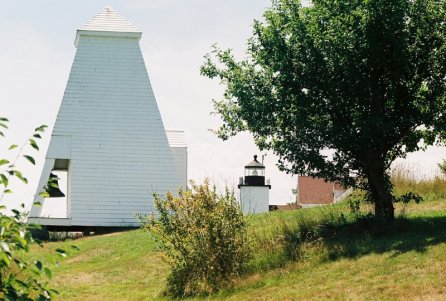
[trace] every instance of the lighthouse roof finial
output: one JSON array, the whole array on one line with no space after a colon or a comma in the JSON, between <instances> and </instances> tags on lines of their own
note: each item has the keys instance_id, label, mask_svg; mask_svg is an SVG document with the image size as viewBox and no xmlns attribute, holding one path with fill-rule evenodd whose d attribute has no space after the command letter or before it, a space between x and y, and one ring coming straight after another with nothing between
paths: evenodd
<instances>
[{"instance_id":1,"label":"lighthouse roof finial","mask_svg":"<svg viewBox=\"0 0 446 301\"><path fill-rule=\"evenodd\" d=\"M264 170L265 166L264 165L257 161L257 155L254 155L254 160L245 166L245 168L263 168Z\"/></svg>"}]
</instances>

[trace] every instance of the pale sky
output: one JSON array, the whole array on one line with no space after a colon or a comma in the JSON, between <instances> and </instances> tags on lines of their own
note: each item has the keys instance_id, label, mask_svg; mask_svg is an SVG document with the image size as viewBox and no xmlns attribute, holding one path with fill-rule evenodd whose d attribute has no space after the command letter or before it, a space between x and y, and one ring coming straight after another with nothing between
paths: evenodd
<instances>
[{"instance_id":1,"label":"pale sky","mask_svg":"<svg viewBox=\"0 0 446 301\"><path fill-rule=\"evenodd\" d=\"M207 176L222 187L226 184L232 187L236 185L245 165L251 161L254 154L260 155L249 134L241 134L227 141L219 141L208 129L217 127L220 123L218 117L209 115L212 110L211 99L221 98L223 89L217 81L201 77L199 71L204 55L209 52L212 44L217 43L224 48L232 48L240 59L244 56L247 38L251 35L253 19L260 19L264 10L270 3L266 0L138 0L116 1L68 0L16 1L1 1L0 18L0 115L11 119L7 138L0 141L1 159L9 143L21 144L37 125L46 124L49 128L40 144L42 149L36 156L38 165L21 164L21 169L31 182L28 186L14 185L16 193L4 200L10 204L20 202L31 203L39 178L50 136L62 98L75 52L74 41L76 29L89 20L108 4L143 32L140 44L157 101L166 129L185 129L188 139L189 178L200 181ZM296 184L296 179L280 171L275 167L276 159L271 153L265 157L266 176L271 179L270 204L288 203L294 199L291 190ZM446 154L445 149L431 148L428 152L410 156L408 164L424 175L431 175L437 172L436 165Z\"/></svg>"}]
</instances>

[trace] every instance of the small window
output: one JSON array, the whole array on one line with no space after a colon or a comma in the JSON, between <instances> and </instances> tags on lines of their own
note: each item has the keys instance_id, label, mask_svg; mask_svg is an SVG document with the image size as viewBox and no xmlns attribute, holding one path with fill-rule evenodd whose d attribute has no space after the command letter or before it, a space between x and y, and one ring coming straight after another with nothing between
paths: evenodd
<instances>
[{"instance_id":1,"label":"small window","mask_svg":"<svg viewBox=\"0 0 446 301\"><path fill-rule=\"evenodd\" d=\"M53 170L60 171L68 171L69 160L67 159L56 159L55 162Z\"/></svg>"}]
</instances>

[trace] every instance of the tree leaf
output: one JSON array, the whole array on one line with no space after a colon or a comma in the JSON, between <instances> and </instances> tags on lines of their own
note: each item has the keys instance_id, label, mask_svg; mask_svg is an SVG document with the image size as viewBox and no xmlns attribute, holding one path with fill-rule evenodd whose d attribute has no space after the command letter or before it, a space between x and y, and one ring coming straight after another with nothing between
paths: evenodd
<instances>
[{"instance_id":1,"label":"tree leaf","mask_svg":"<svg viewBox=\"0 0 446 301\"><path fill-rule=\"evenodd\" d=\"M4 252L0 252L0 263L2 260L4 264L8 267L10 266L10 259L6 253Z\"/></svg>"},{"instance_id":2,"label":"tree leaf","mask_svg":"<svg viewBox=\"0 0 446 301\"><path fill-rule=\"evenodd\" d=\"M49 193L45 191L41 191L40 193L39 191L39 196L43 197L44 198L48 198L49 197ZM40 203L39 204L40 206Z\"/></svg>"},{"instance_id":3,"label":"tree leaf","mask_svg":"<svg viewBox=\"0 0 446 301\"><path fill-rule=\"evenodd\" d=\"M10 248L8 243L4 241L1 241L0 244L0 246L4 251L9 253L10 252Z\"/></svg>"},{"instance_id":4,"label":"tree leaf","mask_svg":"<svg viewBox=\"0 0 446 301\"><path fill-rule=\"evenodd\" d=\"M18 147L18 145L16 144L12 144L8 149L8 150L12 150Z\"/></svg>"},{"instance_id":5,"label":"tree leaf","mask_svg":"<svg viewBox=\"0 0 446 301\"><path fill-rule=\"evenodd\" d=\"M11 161L4 159L0 159L0 166L3 165L7 164Z\"/></svg>"},{"instance_id":6,"label":"tree leaf","mask_svg":"<svg viewBox=\"0 0 446 301\"><path fill-rule=\"evenodd\" d=\"M27 289L29 288L29 284L25 282L18 279L17 279L14 281L22 287L22 289Z\"/></svg>"},{"instance_id":7,"label":"tree leaf","mask_svg":"<svg viewBox=\"0 0 446 301\"><path fill-rule=\"evenodd\" d=\"M12 171L15 176L20 179L23 183L27 184L28 182L28 180L23 176L21 172L17 170L14 170Z\"/></svg>"},{"instance_id":8,"label":"tree leaf","mask_svg":"<svg viewBox=\"0 0 446 301\"><path fill-rule=\"evenodd\" d=\"M51 270L45 267L44 270L44 272L48 279L51 279L52 278L52 274Z\"/></svg>"},{"instance_id":9,"label":"tree leaf","mask_svg":"<svg viewBox=\"0 0 446 301\"><path fill-rule=\"evenodd\" d=\"M35 132L44 132L44 130L48 127L46 125L42 125L38 127L35 129Z\"/></svg>"},{"instance_id":10,"label":"tree leaf","mask_svg":"<svg viewBox=\"0 0 446 301\"><path fill-rule=\"evenodd\" d=\"M36 164L35 159L32 157L28 155L23 155L23 157L24 157L30 162L34 165Z\"/></svg>"},{"instance_id":11,"label":"tree leaf","mask_svg":"<svg viewBox=\"0 0 446 301\"><path fill-rule=\"evenodd\" d=\"M33 139L29 139L30 144L34 149L39 150L39 148L35 140Z\"/></svg>"},{"instance_id":12,"label":"tree leaf","mask_svg":"<svg viewBox=\"0 0 446 301\"><path fill-rule=\"evenodd\" d=\"M55 250L60 256L65 257L68 255L66 254L65 250L59 248Z\"/></svg>"},{"instance_id":13,"label":"tree leaf","mask_svg":"<svg viewBox=\"0 0 446 301\"><path fill-rule=\"evenodd\" d=\"M7 188L9 180L8 179L4 174L0 174L0 177L2 182L5 188L6 186Z\"/></svg>"},{"instance_id":14,"label":"tree leaf","mask_svg":"<svg viewBox=\"0 0 446 301\"><path fill-rule=\"evenodd\" d=\"M35 261L34 263L36 267L40 270L42 270L43 266L41 262L39 261Z\"/></svg>"}]
</instances>

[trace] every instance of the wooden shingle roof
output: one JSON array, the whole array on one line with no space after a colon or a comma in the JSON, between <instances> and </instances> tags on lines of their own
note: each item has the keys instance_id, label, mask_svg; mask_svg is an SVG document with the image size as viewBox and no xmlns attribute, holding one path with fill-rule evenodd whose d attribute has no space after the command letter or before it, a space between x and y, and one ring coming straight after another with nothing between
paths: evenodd
<instances>
[{"instance_id":1,"label":"wooden shingle roof","mask_svg":"<svg viewBox=\"0 0 446 301\"><path fill-rule=\"evenodd\" d=\"M82 36L109 37L133 38L140 39L142 32L135 26L128 21L112 8L109 6L107 6L102 10L94 17L89 21L80 27L77 31L75 42L75 46L78 47L80 40Z\"/></svg>"},{"instance_id":2,"label":"wooden shingle roof","mask_svg":"<svg viewBox=\"0 0 446 301\"><path fill-rule=\"evenodd\" d=\"M79 30L97 31L120 32L132 32L139 33L140 31L137 27L132 24L111 7L107 6L89 21L80 27Z\"/></svg>"}]
</instances>

